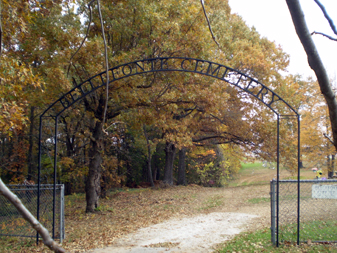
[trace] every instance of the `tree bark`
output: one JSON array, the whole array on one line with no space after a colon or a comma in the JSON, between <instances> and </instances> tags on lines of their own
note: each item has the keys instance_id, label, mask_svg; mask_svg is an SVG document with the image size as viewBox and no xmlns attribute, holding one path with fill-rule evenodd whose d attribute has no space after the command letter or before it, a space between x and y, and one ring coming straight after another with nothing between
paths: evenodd
<instances>
[{"instance_id":1,"label":"tree bark","mask_svg":"<svg viewBox=\"0 0 337 253\"><path fill-rule=\"evenodd\" d=\"M179 155L178 172L178 177L177 184L180 185L186 185L186 167L185 163L186 157L186 147L185 149L184 147L179 150Z\"/></svg>"},{"instance_id":2,"label":"tree bark","mask_svg":"<svg viewBox=\"0 0 337 253\"><path fill-rule=\"evenodd\" d=\"M154 165L152 169L152 176L153 180L158 180L157 177L157 167ZM153 155L152 158L153 161L155 161L155 155ZM152 162L151 165L153 164Z\"/></svg>"},{"instance_id":3,"label":"tree bark","mask_svg":"<svg viewBox=\"0 0 337 253\"><path fill-rule=\"evenodd\" d=\"M165 165L164 179L163 182L169 185L173 185L173 165L175 157L175 152L176 148L174 144L169 142L166 143L165 152L166 156Z\"/></svg>"},{"instance_id":4,"label":"tree bark","mask_svg":"<svg viewBox=\"0 0 337 253\"><path fill-rule=\"evenodd\" d=\"M335 155L332 155L331 159L331 163L332 177L335 172Z\"/></svg>"},{"instance_id":5,"label":"tree bark","mask_svg":"<svg viewBox=\"0 0 337 253\"><path fill-rule=\"evenodd\" d=\"M22 203L20 199L14 194L10 191L0 178L0 194L2 195L12 203L23 217L26 221L28 221L31 225L41 236L43 240L43 243L51 250L58 253L62 253L66 252L63 248L58 245L51 237L49 234L47 229L40 224L37 220L27 209Z\"/></svg>"},{"instance_id":6,"label":"tree bark","mask_svg":"<svg viewBox=\"0 0 337 253\"><path fill-rule=\"evenodd\" d=\"M160 158L159 154L162 150L161 149L161 145L159 144L157 144L156 148L156 152L154 154L152 158L153 164L153 179L156 180L160 180L161 172L160 173L161 168L159 164L160 162Z\"/></svg>"},{"instance_id":7,"label":"tree bark","mask_svg":"<svg viewBox=\"0 0 337 253\"><path fill-rule=\"evenodd\" d=\"M86 212L94 212L96 207L100 204L98 202L100 194L101 186L100 188L100 183L102 170L101 166L102 162L102 153L104 149L102 122L100 121L95 121L94 117L91 121L92 130L91 128L92 136L90 142L89 157L90 161L89 162L89 172L86 181L85 192L86 190L86 200L87 204L86 208Z\"/></svg>"},{"instance_id":8,"label":"tree bark","mask_svg":"<svg viewBox=\"0 0 337 253\"><path fill-rule=\"evenodd\" d=\"M151 169L151 147L149 142L149 138L147 133L146 130L145 126L144 124L143 129L144 135L146 139L147 145L148 154L147 161L147 169L148 179L152 187L154 187L154 183Z\"/></svg>"},{"instance_id":9,"label":"tree bark","mask_svg":"<svg viewBox=\"0 0 337 253\"><path fill-rule=\"evenodd\" d=\"M337 151L337 103L335 95L330 84L327 72L321 60L311 36L304 18L304 14L302 10L300 5L299 0L286 0L292 19L297 34L303 46L308 58L308 62L310 67L314 71L316 76L322 93L325 99L328 106L330 119L332 130L334 145Z\"/></svg>"},{"instance_id":10,"label":"tree bark","mask_svg":"<svg viewBox=\"0 0 337 253\"><path fill-rule=\"evenodd\" d=\"M333 178L334 172L334 167L335 155L331 155L331 159L329 154L328 156L327 154L327 160L328 174L328 178Z\"/></svg>"}]
</instances>

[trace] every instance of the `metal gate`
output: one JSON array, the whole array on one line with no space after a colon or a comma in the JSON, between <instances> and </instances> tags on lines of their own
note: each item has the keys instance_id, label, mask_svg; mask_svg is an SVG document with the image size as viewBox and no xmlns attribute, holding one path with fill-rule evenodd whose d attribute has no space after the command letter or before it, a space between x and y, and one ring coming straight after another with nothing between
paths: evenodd
<instances>
[{"instance_id":1,"label":"metal gate","mask_svg":"<svg viewBox=\"0 0 337 253\"><path fill-rule=\"evenodd\" d=\"M38 212L40 213L40 223L52 234L54 239L59 239L61 243L65 237L64 218L65 218L64 211L64 184L56 184L55 200L53 196L54 192L54 185L40 185L40 206L36 206L38 194L38 185L6 185L14 194L16 194L21 201L30 212L34 215ZM29 222L25 220L15 207L4 196L0 195L0 236L32 237L36 237L36 230L33 229Z\"/></svg>"},{"instance_id":2,"label":"metal gate","mask_svg":"<svg viewBox=\"0 0 337 253\"><path fill-rule=\"evenodd\" d=\"M239 71L221 64L205 60L186 57L161 57L135 61L123 64L109 69L112 78L109 83L134 76L157 72L183 72L196 74L210 77L231 85L245 92L256 99L273 112L273 118L277 125L277 141L276 145L277 161L277 181L279 181L280 147L280 122L292 120L297 121L291 125L297 132L297 149L293 155L296 155L298 174L298 179L300 178L300 114L282 98L271 89L252 77ZM54 185L57 181L58 137L58 126L59 118L63 112L70 108L76 103L97 90L107 86L107 79L106 72L102 72L79 84L74 81L74 88L62 96L53 103L40 115L39 138L39 162L38 183L41 184L41 159L43 151L42 143L47 141L50 145L48 147L48 153L54 153L54 158L50 159L53 164L53 169ZM49 137L43 135L45 125L54 128L49 130ZM297 187L298 191L297 194L299 202L300 184L298 180ZM299 207L297 213L297 226L299 226ZM39 197L36 205L40 205ZM277 183L276 192L279 190ZM297 235L299 244L299 233ZM275 201L278 203L278 196ZM39 219L39 212L36 217Z\"/></svg>"},{"instance_id":3,"label":"metal gate","mask_svg":"<svg viewBox=\"0 0 337 253\"><path fill-rule=\"evenodd\" d=\"M321 180L300 180L300 197L298 202L298 181L296 180L272 180L270 184L271 190L271 236L273 244L289 242L296 242L298 233L300 235L299 242L337 242L337 180ZM277 204L277 184L279 184L278 206ZM299 227L297 217L300 210L300 220Z\"/></svg>"}]
</instances>

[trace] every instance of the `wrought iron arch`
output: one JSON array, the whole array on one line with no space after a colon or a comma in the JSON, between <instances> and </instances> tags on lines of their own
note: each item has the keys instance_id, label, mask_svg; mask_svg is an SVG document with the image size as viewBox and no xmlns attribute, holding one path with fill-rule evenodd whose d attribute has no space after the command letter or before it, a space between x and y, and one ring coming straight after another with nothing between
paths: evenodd
<instances>
[{"instance_id":1,"label":"wrought iron arch","mask_svg":"<svg viewBox=\"0 0 337 253\"><path fill-rule=\"evenodd\" d=\"M228 83L246 92L261 102L267 107L274 112L277 117L277 213L277 242L278 246L278 236L279 176L279 167L280 157L279 153L280 147L279 133L280 118L293 118L297 119L298 138L297 146L298 186L298 214L297 221L298 229L297 242L299 245L299 222L300 172L300 116L298 112L283 99L271 89L252 77L239 71L221 64L201 59L181 57L162 57L158 58L145 59L122 64L108 70L111 77L109 83L132 76L155 72L187 72L194 73L215 78ZM54 188L56 184L57 143L58 125L58 118L63 112L88 95L100 88L106 86L106 72L102 72L79 84L74 81L74 87L70 91L63 95L53 103L40 115L39 138L38 175L38 191L40 191L41 161L42 121L44 117L51 117L55 119L54 148ZM40 199L38 194L38 209L37 218L39 218L39 213ZM55 202L55 187L54 189L54 204ZM54 224L55 222L55 213L54 215ZM53 230L53 238L54 236L54 228Z\"/></svg>"}]
</instances>

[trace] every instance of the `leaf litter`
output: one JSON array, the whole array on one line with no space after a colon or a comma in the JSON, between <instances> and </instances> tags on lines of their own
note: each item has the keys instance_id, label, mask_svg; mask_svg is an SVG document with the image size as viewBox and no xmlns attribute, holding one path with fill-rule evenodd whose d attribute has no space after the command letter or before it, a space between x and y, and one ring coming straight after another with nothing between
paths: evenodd
<instances>
[{"instance_id":1,"label":"leaf litter","mask_svg":"<svg viewBox=\"0 0 337 253\"><path fill-rule=\"evenodd\" d=\"M196 251L188 251L183 247L184 241L191 241L198 238L210 249L220 241L212 240L217 233L223 242L232 235L220 230L232 221L237 224L235 233L268 226L270 213L268 203L251 204L248 199L267 196L269 191L269 185L215 188L206 188L194 185L188 186L178 186L162 189L125 189L121 191L109 193L106 199L101 200L99 209L94 213L85 214L85 198L83 194L66 197L66 209L65 231L66 237L62 245L68 252L92 252L96 249L103 249L109 246L118 247L136 248L140 245L147 252L162 252L160 251L149 251L154 249L175 252L198 252ZM134 236L137 240L137 232L149 233L148 228L152 229L163 224L170 224L170 222L177 223L177 227L182 229L190 229L191 233L196 229L197 225L202 225L199 231L204 231L208 227L214 228L208 231L209 236L195 234L191 237L181 236L183 241L177 240L177 236L163 240L154 240L142 243L126 241ZM32 243L28 243L24 246L17 246L17 241L12 243L13 252L50 252L41 243L38 247ZM157 229L155 235L168 234L170 230L169 226L163 233ZM208 252L201 245L201 252ZM113 251L100 251L104 253ZM258 219L250 219L260 216ZM213 224L219 223L218 227ZM247 217L241 219L237 217ZM203 239L207 239L207 243Z\"/></svg>"}]
</instances>

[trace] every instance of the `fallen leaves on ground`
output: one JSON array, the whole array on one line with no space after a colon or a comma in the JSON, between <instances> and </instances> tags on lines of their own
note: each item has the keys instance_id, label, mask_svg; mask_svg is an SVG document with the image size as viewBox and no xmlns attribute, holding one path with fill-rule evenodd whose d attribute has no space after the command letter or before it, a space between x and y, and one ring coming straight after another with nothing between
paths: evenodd
<instances>
[{"instance_id":1,"label":"fallen leaves on ground","mask_svg":"<svg viewBox=\"0 0 337 253\"><path fill-rule=\"evenodd\" d=\"M100 206L95 213L85 213L85 194L79 194L66 197L65 218L65 230L66 237L62 244L65 249L71 252L86 252L92 249L114 244L117 239L135 231L140 228L160 223L166 220L177 217L190 217L198 214L223 211L237 211L240 207L249 210L252 205L248 203L247 199L268 192L268 185L262 186L258 186L230 188L207 188L194 185L190 186L178 186L162 189L124 189L123 191L111 192L106 199L101 200ZM22 243L22 239L17 239L12 242L13 252L50 252L42 244L35 246L34 239L30 239L27 243Z\"/></svg>"}]
</instances>

